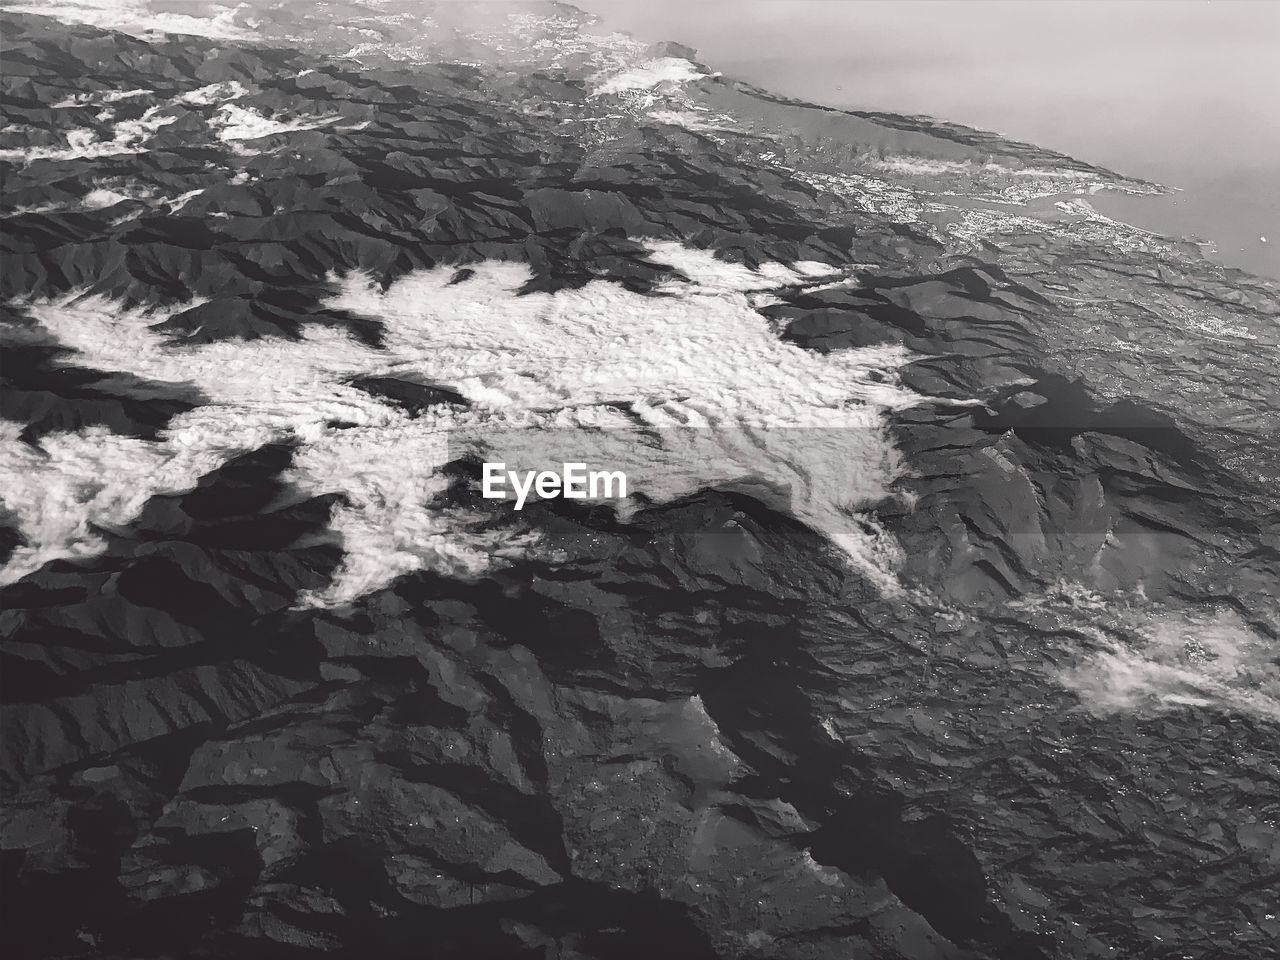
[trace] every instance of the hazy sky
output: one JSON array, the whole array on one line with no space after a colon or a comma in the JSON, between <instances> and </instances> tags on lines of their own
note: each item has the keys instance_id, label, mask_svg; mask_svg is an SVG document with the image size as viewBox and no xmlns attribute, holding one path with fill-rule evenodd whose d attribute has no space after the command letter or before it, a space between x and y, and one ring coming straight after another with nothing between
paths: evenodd
<instances>
[{"instance_id":1,"label":"hazy sky","mask_svg":"<svg viewBox=\"0 0 1280 960\"><path fill-rule=\"evenodd\" d=\"M832 105L935 115L1033 142L1127 173L1187 188L1177 207L1191 229L1218 242L1226 259L1275 274L1280 267L1280 1L1016 2L1012 0L913 0L574 0L575 4L642 39L674 39L693 45L711 67L783 93Z\"/></svg>"}]
</instances>

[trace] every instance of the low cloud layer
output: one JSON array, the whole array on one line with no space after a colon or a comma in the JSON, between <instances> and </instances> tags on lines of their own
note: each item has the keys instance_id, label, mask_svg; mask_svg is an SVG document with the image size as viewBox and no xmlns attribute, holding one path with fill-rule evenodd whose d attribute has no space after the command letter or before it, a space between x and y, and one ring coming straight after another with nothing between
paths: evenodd
<instances>
[{"instance_id":1,"label":"low cloud layer","mask_svg":"<svg viewBox=\"0 0 1280 960\"><path fill-rule=\"evenodd\" d=\"M347 558L331 587L308 602L326 605L345 602L423 566L472 575L533 544L474 529L473 518L433 502L445 484L437 468L463 451L532 468L557 459L591 459L593 468L626 470L632 490L661 503L711 484L749 479L783 491L794 514L830 536L865 574L892 590L896 547L868 515L851 522L851 514L884 497L901 466L884 428L883 412L921 399L894 383L894 370L910 358L900 346L872 347L822 355L782 341L752 305L780 287L831 281L833 270L816 263L749 269L673 243L654 243L650 255L686 276L647 296L606 280L554 293L517 294L531 276L524 264L482 262L461 280L452 267L418 271L382 290L365 276L335 278L341 290L325 306L380 320L386 332L382 348L366 346L339 329L308 326L300 339L234 340L188 346L169 343L159 315L88 296L31 305L30 314L84 366L195 387L211 401L175 418L156 443L88 430L46 436L37 452L7 433L9 506L27 539L3 572L10 582L53 558L91 553L101 546L90 528L128 522L151 495L188 489L203 475L241 453L284 438L301 441L289 478L304 492L346 494L332 521ZM447 386L469 402L432 407L417 417L350 384L360 376L392 376Z\"/></svg>"}]
</instances>

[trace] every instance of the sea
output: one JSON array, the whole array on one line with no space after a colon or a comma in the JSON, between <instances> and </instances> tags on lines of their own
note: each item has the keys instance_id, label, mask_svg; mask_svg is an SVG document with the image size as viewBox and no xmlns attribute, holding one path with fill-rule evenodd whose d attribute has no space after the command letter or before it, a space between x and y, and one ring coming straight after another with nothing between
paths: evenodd
<instances>
[{"instance_id":1,"label":"sea","mask_svg":"<svg viewBox=\"0 0 1280 960\"><path fill-rule=\"evenodd\" d=\"M781 94L833 107L933 116L1046 147L1116 172L1170 187L1164 195L1140 196L1105 190L1089 199L1102 214L1163 235L1200 241L1211 260L1261 276L1280 279L1280 2L1224 2L1040 2L828 0L577 0L576 5L601 17L600 27L626 32L641 40L674 40L694 47L710 68Z\"/></svg>"}]
</instances>

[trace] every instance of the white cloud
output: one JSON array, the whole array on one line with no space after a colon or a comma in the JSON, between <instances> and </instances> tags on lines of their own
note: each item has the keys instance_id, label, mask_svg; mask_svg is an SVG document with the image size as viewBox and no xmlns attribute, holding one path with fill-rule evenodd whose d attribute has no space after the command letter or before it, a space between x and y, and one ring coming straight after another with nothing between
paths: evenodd
<instances>
[{"instance_id":1,"label":"white cloud","mask_svg":"<svg viewBox=\"0 0 1280 960\"><path fill-rule=\"evenodd\" d=\"M1158 713L1190 707L1215 707L1280 721L1280 665L1275 661L1273 645L1244 622L1238 613L1222 607L1186 612L1112 606L1107 607L1119 620L1109 628L1087 630L1095 642L1074 666L1056 672L1057 679L1078 695L1089 710L1103 715L1121 712Z\"/></svg>"},{"instance_id":2,"label":"white cloud","mask_svg":"<svg viewBox=\"0 0 1280 960\"><path fill-rule=\"evenodd\" d=\"M11 582L54 559L92 555L101 549L101 540L90 532L90 524L121 524L136 516L152 492L178 485L178 489L191 486L200 475L200 468L185 470L171 451L139 439L117 436L101 428L47 435L38 450L18 441L20 425L0 420L0 487L4 489L3 505L13 515L28 543L18 548L3 571L3 582Z\"/></svg>"},{"instance_id":3,"label":"white cloud","mask_svg":"<svg viewBox=\"0 0 1280 960\"><path fill-rule=\"evenodd\" d=\"M203 189L195 189L176 196L178 197L164 199L159 201L169 206L171 213L175 213L187 204L191 200L203 193Z\"/></svg>"},{"instance_id":4,"label":"white cloud","mask_svg":"<svg viewBox=\"0 0 1280 960\"><path fill-rule=\"evenodd\" d=\"M91 191L82 198L83 205L89 209L102 209L133 198L125 194L105 188L99 188Z\"/></svg>"},{"instance_id":5,"label":"white cloud","mask_svg":"<svg viewBox=\"0 0 1280 960\"><path fill-rule=\"evenodd\" d=\"M595 281L580 289L516 296L531 272L521 264L485 262L459 284L448 267L416 272L382 290L358 275L345 278L328 306L376 318L385 325L385 349L368 348L337 329L310 326L298 342L274 338L171 347L152 326L165 318L90 297L34 304L30 313L88 366L198 387L212 401L176 418L159 442L111 439L113 458L131 462L86 471L101 488L77 486L76 457L99 457L100 432L47 436L41 447L71 452L44 460L10 439L4 444L20 466L3 479L16 491L23 530L31 541L3 573L10 580L54 556L92 552L89 523L122 523L153 493L182 490L232 456L286 436L302 439L289 477L309 493L345 492L350 503L337 511L332 524L344 543L347 560L332 586L309 601L326 604L348 601L406 571L429 566L471 574L531 544L473 530L472 518L432 502L443 486L436 469L465 448L530 469L546 459L586 459L595 468L626 470L632 488L660 502L724 481L753 476L789 488L793 512L840 544L859 568L892 590L896 545L871 522L851 523L846 512L881 498L901 467L884 425L884 411L920 400L893 382L893 371L910 357L901 347L885 346L818 354L779 340L752 306L753 298L783 285L830 279L830 268L808 263L792 270L772 263L757 272L672 243L656 243L651 255L690 278L665 284L661 296L642 296L610 281ZM471 402L471 407L437 406L418 419L343 382L354 375L412 376L451 386ZM633 422L609 404L626 401L651 432L639 443Z\"/></svg>"},{"instance_id":6,"label":"white cloud","mask_svg":"<svg viewBox=\"0 0 1280 960\"><path fill-rule=\"evenodd\" d=\"M697 70L691 62L682 58L664 57L615 73L601 80L592 93L596 96L657 89L668 90L690 81L699 79L707 75Z\"/></svg>"},{"instance_id":7,"label":"white cloud","mask_svg":"<svg viewBox=\"0 0 1280 960\"><path fill-rule=\"evenodd\" d=\"M113 103L142 96L150 95L152 91L140 88L123 91L104 91L80 92L69 95L60 102L53 104L54 109L78 106L83 106L97 102L106 103Z\"/></svg>"},{"instance_id":8,"label":"white cloud","mask_svg":"<svg viewBox=\"0 0 1280 960\"><path fill-rule=\"evenodd\" d=\"M290 132L311 129L330 123L329 119L310 117L299 117L286 121L269 118L255 110L228 103L221 105L213 122L218 138L225 142L255 139Z\"/></svg>"},{"instance_id":9,"label":"white cloud","mask_svg":"<svg viewBox=\"0 0 1280 960\"><path fill-rule=\"evenodd\" d=\"M696 132L710 132L737 129L737 125L729 116L712 114L708 111L695 109L679 110L667 110L651 110L645 115L652 121L681 127Z\"/></svg>"},{"instance_id":10,"label":"white cloud","mask_svg":"<svg viewBox=\"0 0 1280 960\"><path fill-rule=\"evenodd\" d=\"M237 99L247 95L249 91L239 81L226 81L207 85L182 95L178 98L178 102L193 105L206 105Z\"/></svg>"},{"instance_id":11,"label":"white cloud","mask_svg":"<svg viewBox=\"0 0 1280 960\"><path fill-rule=\"evenodd\" d=\"M186 34L233 40L257 40L258 36L234 23L235 14L246 5L224 6L212 3L190 2L190 13L156 12L146 0L48 0L40 3L8 3L5 9L50 17L64 23L82 23L143 37L159 33Z\"/></svg>"},{"instance_id":12,"label":"white cloud","mask_svg":"<svg viewBox=\"0 0 1280 960\"><path fill-rule=\"evenodd\" d=\"M72 129L67 134L67 146L0 149L0 159L18 160L25 163L41 159L64 160L85 159L116 155L140 153L146 151L148 141L163 127L176 121L177 116L159 116L160 106L152 106L138 119L121 121L114 126L111 140L102 140L94 130L87 128Z\"/></svg>"}]
</instances>

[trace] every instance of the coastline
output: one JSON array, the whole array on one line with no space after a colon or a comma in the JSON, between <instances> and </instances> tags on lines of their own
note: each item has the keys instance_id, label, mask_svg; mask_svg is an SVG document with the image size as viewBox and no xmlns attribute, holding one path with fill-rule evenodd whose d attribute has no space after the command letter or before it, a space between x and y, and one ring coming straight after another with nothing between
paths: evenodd
<instances>
[{"instance_id":1,"label":"coastline","mask_svg":"<svg viewBox=\"0 0 1280 960\"><path fill-rule=\"evenodd\" d=\"M714 4L695 9L658 1L642 13L609 0L584 0L578 6L598 18L592 29L628 32L641 41L673 37L698 49L700 57L724 75L790 97L847 112L882 111L908 117L944 117L1007 141L1031 143L1124 178L1168 185L1167 195L1144 198L1104 190L1093 199L1099 213L1168 239L1196 243L1211 262L1273 281L1280 280L1280 190L1264 159L1280 150L1280 124L1273 106L1252 103L1274 70L1246 55L1269 21L1263 5L1167 5L1172 20L1192 23L1207 46L1197 50L1198 69L1187 74L1187 50L1138 13L1122 11L1100 36L1069 2L1044 4L1042 12L979 4L967 4L968 16L938 4L830 4L761 2L743 5L730 32L719 29ZM1083 58L1078 43L1092 40Z\"/></svg>"}]
</instances>

